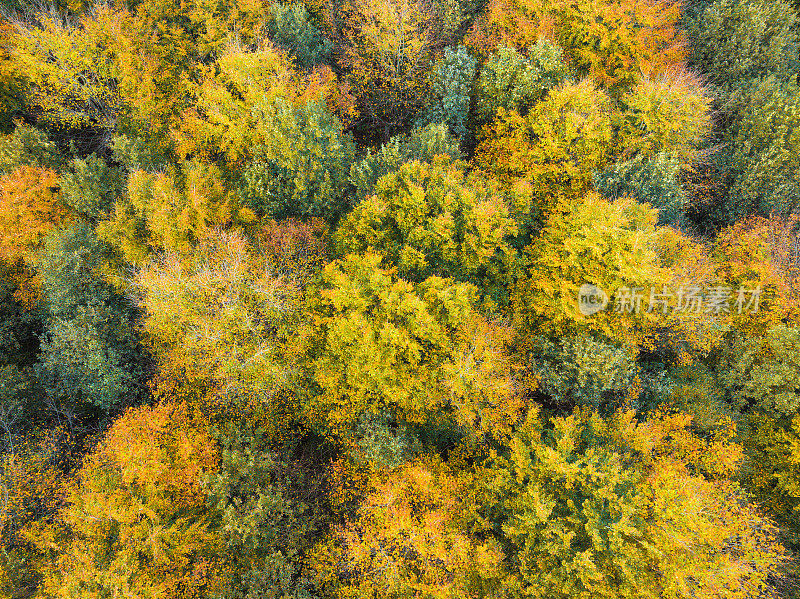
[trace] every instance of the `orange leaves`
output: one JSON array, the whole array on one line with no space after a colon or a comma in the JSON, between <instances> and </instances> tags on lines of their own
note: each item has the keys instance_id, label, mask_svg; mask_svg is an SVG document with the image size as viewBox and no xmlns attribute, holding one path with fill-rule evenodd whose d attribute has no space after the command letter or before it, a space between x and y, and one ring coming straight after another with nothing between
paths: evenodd
<instances>
[{"instance_id":1,"label":"orange leaves","mask_svg":"<svg viewBox=\"0 0 800 599\"><path fill-rule=\"evenodd\" d=\"M307 223L291 218L280 221L271 220L262 224L260 228L254 232L256 243L270 265L278 275L286 277L288 283L305 284L313 273L323 266L328 257L327 226L321 218L313 218Z\"/></svg>"},{"instance_id":2,"label":"orange leaves","mask_svg":"<svg viewBox=\"0 0 800 599\"><path fill-rule=\"evenodd\" d=\"M86 459L60 518L65 528L63 553L44 572L44 590L56 596L102 597L126 587L132 595L143 597L195 596L212 590L220 580L222 544L213 524L214 513L205 503L206 495L201 485L203 477L219 468L219 455L202 419L190 413L185 404L163 403L154 407L131 408L116 421L96 451Z\"/></svg>"},{"instance_id":3,"label":"orange leaves","mask_svg":"<svg viewBox=\"0 0 800 599\"><path fill-rule=\"evenodd\" d=\"M591 77L597 84L610 90L623 89L633 83L639 75L652 76L659 74L682 62L684 55L683 38L676 25L680 12L680 4L671 0L658 1L648 0L582 0L578 3L564 0L491 0L485 14L477 20L468 40L472 47L486 55L503 43L523 50L532 45L542 36L562 46L572 67L579 75Z\"/></svg>"},{"instance_id":4,"label":"orange leaves","mask_svg":"<svg viewBox=\"0 0 800 599\"><path fill-rule=\"evenodd\" d=\"M19 257L31 258L42 238L51 230L69 218L69 210L59 201L58 174L50 170L31 166L21 166L12 172L0 178L0 257L12 261Z\"/></svg>"},{"instance_id":5,"label":"orange leaves","mask_svg":"<svg viewBox=\"0 0 800 599\"><path fill-rule=\"evenodd\" d=\"M116 421L104 440L98 455L102 468L119 471L120 484L135 486L147 494L159 495L170 504L171 508L178 509L203 501L205 496L200 485L203 475L216 471L219 457L214 444L206 432L202 421L196 421L185 404L165 404L152 408L132 408Z\"/></svg>"}]
</instances>

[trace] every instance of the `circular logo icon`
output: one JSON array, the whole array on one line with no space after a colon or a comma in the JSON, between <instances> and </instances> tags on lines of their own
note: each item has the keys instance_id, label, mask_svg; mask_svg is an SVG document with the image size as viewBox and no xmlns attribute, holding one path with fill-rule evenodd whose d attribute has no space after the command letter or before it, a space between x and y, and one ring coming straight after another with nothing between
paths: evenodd
<instances>
[{"instance_id":1,"label":"circular logo icon","mask_svg":"<svg viewBox=\"0 0 800 599\"><path fill-rule=\"evenodd\" d=\"M585 283L580 288L578 294L578 308L581 314L588 316L592 315L604 309L608 303L608 296L603 290L596 285Z\"/></svg>"}]
</instances>

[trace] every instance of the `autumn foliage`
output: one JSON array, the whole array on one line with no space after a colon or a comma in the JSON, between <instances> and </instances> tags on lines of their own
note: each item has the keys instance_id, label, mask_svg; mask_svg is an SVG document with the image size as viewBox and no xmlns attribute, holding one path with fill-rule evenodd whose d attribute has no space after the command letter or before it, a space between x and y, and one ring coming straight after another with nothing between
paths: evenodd
<instances>
[{"instance_id":1,"label":"autumn foliage","mask_svg":"<svg viewBox=\"0 0 800 599\"><path fill-rule=\"evenodd\" d=\"M0 599L797 599L800 586L800 280L799 8L786 0L204 0L7 2L0 13Z\"/></svg>"}]
</instances>

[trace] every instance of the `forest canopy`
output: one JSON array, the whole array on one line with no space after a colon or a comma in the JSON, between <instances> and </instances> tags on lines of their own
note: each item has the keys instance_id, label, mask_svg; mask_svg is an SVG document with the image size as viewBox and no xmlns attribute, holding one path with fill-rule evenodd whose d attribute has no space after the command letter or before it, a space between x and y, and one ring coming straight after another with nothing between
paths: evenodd
<instances>
[{"instance_id":1,"label":"forest canopy","mask_svg":"<svg viewBox=\"0 0 800 599\"><path fill-rule=\"evenodd\" d=\"M0 5L0 599L800 599L800 5L784 0L272 0L7 0Z\"/></svg>"}]
</instances>

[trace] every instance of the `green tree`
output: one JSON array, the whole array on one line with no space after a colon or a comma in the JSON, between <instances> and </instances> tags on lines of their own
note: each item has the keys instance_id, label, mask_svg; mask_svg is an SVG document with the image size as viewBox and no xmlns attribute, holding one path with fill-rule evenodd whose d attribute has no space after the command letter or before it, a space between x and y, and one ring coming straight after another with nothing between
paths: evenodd
<instances>
[{"instance_id":1,"label":"green tree","mask_svg":"<svg viewBox=\"0 0 800 599\"><path fill-rule=\"evenodd\" d=\"M722 106L733 108L747 101L751 87L757 80L772 76L784 82L798 73L798 38L796 26L797 16L790 2L783 0L772 1L762 0L715 0L708 3L698 3L696 9L689 11L685 19L685 25L690 41L690 61L709 77L713 93Z\"/></svg>"},{"instance_id":2,"label":"green tree","mask_svg":"<svg viewBox=\"0 0 800 599\"><path fill-rule=\"evenodd\" d=\"M8 175L19 166L23 165L46 168L53 170L59 170L63 163L63 159L56 144L51 140L45 132L21 122L18 122L11 133L0 138L0 175Z\"/></svg>"},{"instance_id":3,"label":"green tree","mask_svg":"<svg viewBox=\"0 0 800 599\"><path fill-rule=\"evenodd\" d=\"M341 133L341 122L320 102L310 102L304 106L295 107L278 97L272 106L264 107L259 124L265 132L263 142L252 150L252 160L245 168L242 179L242 194L244 203L261 214L274 218L321 216L330 221L336 219L348 206L348 176L355 152L355 147L350 137Z\"/></svg>"},{"instance_id":4,"label":"green tree","mask_svg":"<svg viewBox=\"0 0 800 599\"><path fill-rule=\"evenodd\" d=\"M466 135L470 100L477 61L462 45L455 50L446 47L443 55L435 64L431 77L430 98L416 120L416 127L422 127L437 123L445 123L453 137L462 138Z\"/></svg>"},{"instance_id":5,"label":"green tree","mask_svg":"<svg viewBox=\"0 0 800 599\"><path fill-rule=\"evenodd\" d=\"M678 179L682 166L682 161L665 153L660 153L649 159L641 155L627 161L614 164L605 170L595 174L593 183L596 190L605 197L611 200L615 200L624 196L631 196L640 202L649 204L658 210L658 224L678 226L683 223L683 210L688 200L680 185Z\"/></svg>"},{"instance_id":6,"label":"green tree","mask_svg":"<svg viewBox=\"0 0 800 599\"><path fill-rule=\"evenodd\" d=\"M584 337L560 339L556 344L544 338L540 338L530 345L527 364L538 383L538 391L548 396L548 402L562 408L580 405L611 412L623 405L638 373L638 369L635 363L636 349L629 347L619 347L589 335Z\"/></svg>"},{"instance_id":7,"label":"green tree","mask_svg":"<svg viewBox=\"0 0 800 599\"><path fill-rule=\"evenodd\" d=\"M355 186L357 200L362 201L374 192L375 185L381 177L399 170L402 165L415 160L422 162L432 162L433 158L440 154L447 154L452 160L461 159L458 140L448 133L448 129L444 124L434 123L422 128L416 128L406 135L401 134L394 136L376 151L368 149L365 157L352 165L350 171L350 181Z\"/></svg>"},{"instance_id":8,"label":"green tree","mask_svg":"<svg viewBox=\"0 0 800 599\"><path fill-rule=\"evenodd\" d=\"M503 199L491 185L479 177L465 175L460 163L439 156L430 164L415 161L401 166L396 173L386 175L377 182L375 194L362 201L341 223L333 242L340 255L370 251L382 255L385 267L396 267L399 276L410 281L420 282L433 275L471 282L482 287L482 293L500 292L513 254L505 239L516 232L516 226Z\"/></svg>"},{"instance_id":9,"label":"green tree","mask_svg":"<svg viewBox=\"0 0 800 599\"><path fill-rule=\"evenodd\" d=\"M72 420L95 407L107 412L133 402L141 396L144 362L133 327L131 310L103 279L101 268L108 249L96 236L90 226L81 222L71 227L56 230L46 238L37 266L42 280L42 287L48 310L45 332L42 339L37 375L46 392L51 408Z\"/></svg>"},{"instance_id":10,"label":"green tree","mask_svg":"<svg viewBox=\"0 0 800 599\"><path fill-rule=\"evenodd\" d=\"M100 157L93 155L85 159L75 158L71 163L69 169L62 173L60 184L64 203L85 218L96 219L103 215L123 192L124 186L124 180L120 169L109 165Z\"/></svg>"},{"instance_id":11,"label":"green tree","mask_svg":"<svg viewBox=\"0 0 800 599\"><path fill-rule=\"evenodd\" d=\"M267 31L270 38L277 46L287 49L293 56L298 67L302 69L308 69L328 58L332 50L332 44L313 23L305 4L299 2L291 3L278 3L270 5L270 17L267 23Z\"/></svg>"},{"instance_id":12,"label":"green tree","mask_svg":"<svg viewBox=\"0 0 800 599\"><path fill-rule=\"evenodd\" d=\"M476 84L476 115L480 123L489 123L496 117L498 107L525 116L532 106L543 98L549 90L564 83L568 77L568 70L561 48L548 42L541 37L537 42L529 47L526 54L522 54L513 48L502 45L482 66Z\"/></svg>"},{"instance_id":13,"label":"green tree","mask_svg":"<svg viewBox=\"0 0 800 599\"><path fill-rule=\"evenodd\" d=\"M728 137L729 150L719 158L731 179L727 202L730 221L753 213L767 216L773 212L784 217L795 211L800 203L800 113L800 87L795 82L780 84L771 78L753 85L751 103L741 112L741 119L729 130Z\"/></svg>"},{"instance_id":14,"label":"green tree","mask_svg":"<svg viewBox=\"0 0 800 599\"><path fill-rule=\"evenodd\" d=\"M311 577L307 571L307 555L322 520L322 493L320 477L306 471L284 451L277 451L266 444L267 432L243 421L232 421L219 435L221 454L219 470L208 477L205 487L208 494L207 502L220 514L220 526L223 531L225 566L231 574L218 596L227 599L243 599L260 596L278 597L284 599L311 599L315 596Z\"/></svg>"}]
</instances>

